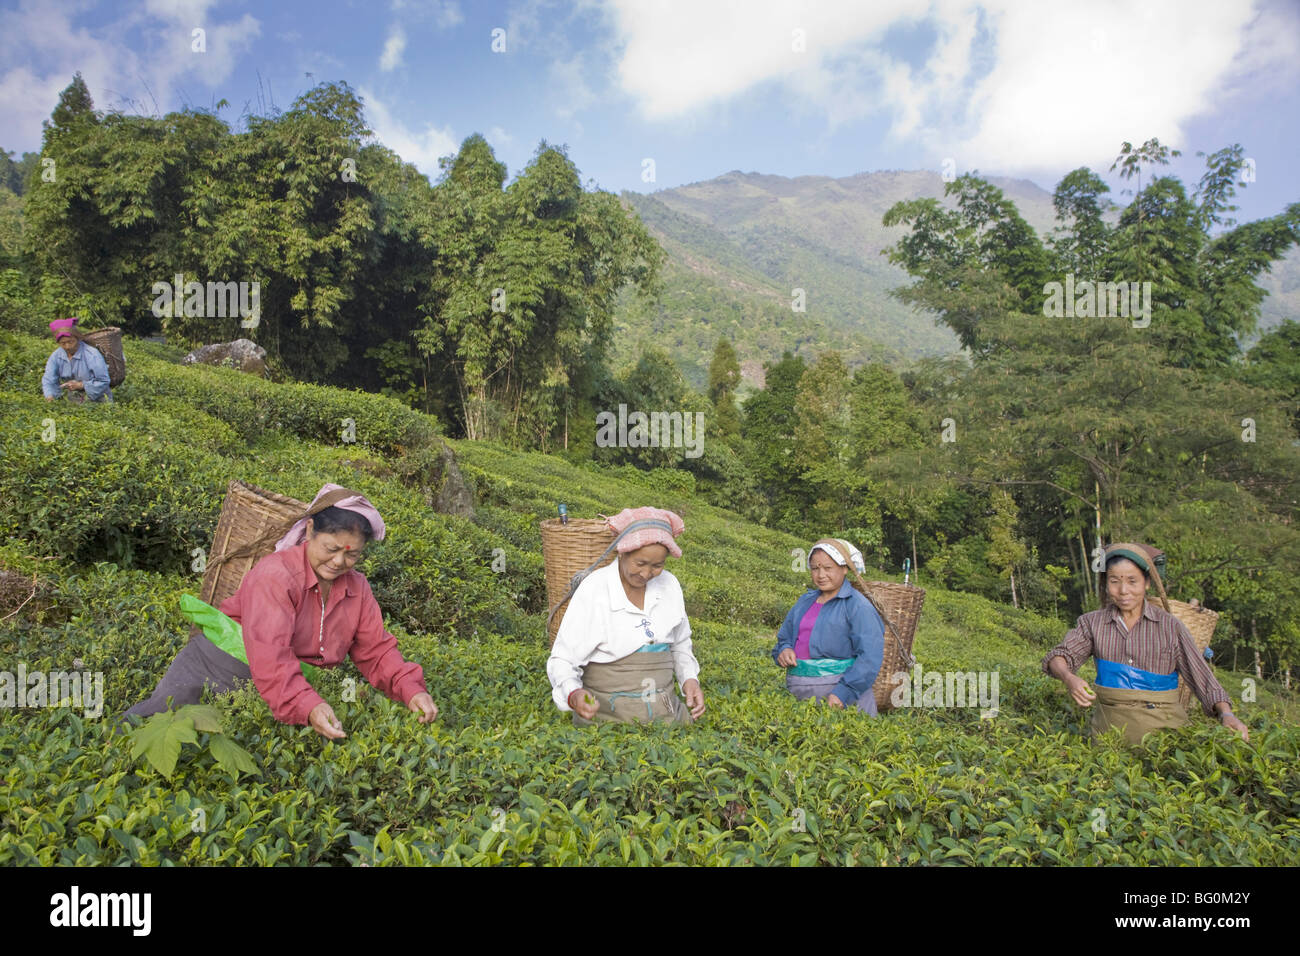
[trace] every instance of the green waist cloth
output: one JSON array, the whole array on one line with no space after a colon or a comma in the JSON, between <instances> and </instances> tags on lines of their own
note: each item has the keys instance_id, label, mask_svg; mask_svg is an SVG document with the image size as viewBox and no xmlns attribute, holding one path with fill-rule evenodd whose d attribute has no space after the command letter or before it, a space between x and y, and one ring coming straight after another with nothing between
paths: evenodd
<instances>
[{"instance_id":1,"label":"green waist cloth","mask_svg":"<svg viewBox=\"0 0 1300 956\"><path fill-rule=\"evenodd\" d=\"M852 667L855 659L820 658L822 659L797 659L796 665L788 670L789 675L803 677L822 677L838 675L844 673Z\"/></svg>"},{"instance_id":2,"label":"green waist cloth","mask_svg":"<svg viewBox=\"0 0 1300 956\"><path fill-rule=\"evenodd\" d=\"M228 616L190 594L183 594L180 599L180 609L183 616L202 631L209 641L221 650L244 664L248 663L241 625ZM300 661L300 666L305 677L311 682L324 675L323 669Z\"/></svg>"},{"instance_id":3,"label":"green waist cloth","mask_svg":"<svg viewBox=\"0 0 1300 956\"><path fill-rule=\"evenodd\" d=\"M1115 726L1123 728L1125 741L1131 745L1139 745L1145 735L1156 730L1181 727L1187 723L1188 718L1177 689L1155 691L1108 687L1094 682L1093 687L1097 699L1092 706L1091 733L1096 736Z\"/></svg>"}]
</instances>

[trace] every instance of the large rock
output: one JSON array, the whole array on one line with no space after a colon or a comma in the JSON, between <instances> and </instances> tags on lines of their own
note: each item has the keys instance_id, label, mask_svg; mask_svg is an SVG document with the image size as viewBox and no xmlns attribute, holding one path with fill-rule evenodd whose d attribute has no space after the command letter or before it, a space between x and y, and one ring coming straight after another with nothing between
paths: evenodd
<instances>
[{"instance_id":1,"label":"large rock","mask_svg":"<svg viewBox=\"0 0 1300 956\"><path fill-rule=\"evenodd\" d=\"M475 515L472 492L460 473L453 450L444 442L440 441L438 455L441 474L441 483L434 502L434 509L441 513L455 515L470 519Z\"/></svg>"},{"instance_id":2,"label":"large rock","mask_svg":"<svg viewBox=\"0 0 1300 956\"><path fill-rule=\"evenodd\" d=\"M431 444L393 459L391 463L385 464L362 458L349 459L344 462L360 472L381 477L395 476L405 485L417 491L427 507L439 513L454 515L473 520L475 514L473 490L460 472L454 451L440 438L435 438Z\"/></svg>"},{"instance_id":3,"label":"large rock","mask_svg":"<svg viewBox=\"0 0 1300 956\"><path fill-rule=\"evenodd\" d=\"M225 366L262 377L267 377L266 351L251 340L241 338L231 342L206 345L186 356L183 360L183 364L204 364Z\"/></svg>"}]
</instances>

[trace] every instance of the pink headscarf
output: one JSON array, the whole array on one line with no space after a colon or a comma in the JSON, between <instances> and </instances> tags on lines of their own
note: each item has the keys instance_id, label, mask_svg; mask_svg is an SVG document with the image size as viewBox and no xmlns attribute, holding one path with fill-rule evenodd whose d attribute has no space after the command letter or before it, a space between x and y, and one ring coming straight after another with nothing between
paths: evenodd
<instances>
[{"instance_id":1,"label":"pink headscarf","mask_svg":"<svg viewBox=\"0 0 1300 956\"><path fill-rule=\"evenodd\" d=\"M618 534L630 525L639 521L653 521L657 524L637 528L622 538L617 545L618 553L626 553L651 544L663 544L674 557L681 557L682 552L673 539L684 531L684 523L678 515L670 511L651 507L643 507L625 510L607 519L608 526Z\"/></svg>"},{"instance_id":2,"label":"pink headscarf","mask_svg":"<svg viewBox=\"0 0 1300 956\"><path fill-rule=\"evenodd\" d=\"M76 316L52 321L48 324L54 336L56 341L62 336L70 334L70 330L77 325L79 320Z\"/></svg>"},{"instance_id":3,"label":"pink headscarf","mask_svg":"<svg viewBox=\"0 0 1300 956\"><path fill-rule=\"evenodd\" d=\"M374 540L383 540L385 536L385 525L378 511L365 496L359 494L339 500L334 506L360 514L367 520L372 530ZM284 536L276 543L275 551L279 552L300 544L306 538L306 528L309 518L304 518L296 522ZM343 486L337 484L327 483L320 490L311 503L313 507L323 496L332 491L340 490Z\"/></svg>"}]
</instances>

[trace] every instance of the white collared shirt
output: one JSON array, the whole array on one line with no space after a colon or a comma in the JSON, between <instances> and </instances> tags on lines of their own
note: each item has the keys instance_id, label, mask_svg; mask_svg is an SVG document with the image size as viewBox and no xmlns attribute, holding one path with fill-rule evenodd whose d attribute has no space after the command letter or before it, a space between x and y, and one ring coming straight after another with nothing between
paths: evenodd
<instances>
[{"instance_id":1,"label":"white collared shirt","mask_svg":"<svg viewBox=\"0 0 1300 956\"><path fill-rule=\"evenodd\" d=\"M668 643L673 657L675 674L680 684L698 676L700 667L692 652L691 632L679 581L666 569L646 584L643 610L634 606L623 590L616 561L593 572L582 582L567 607L547 663L547 672L553 688L553 699L560 710L569 712L568 696L582 685L582 668L591 662L608 663L622 659L646 644Z\"/></svg>"}]
</instances>

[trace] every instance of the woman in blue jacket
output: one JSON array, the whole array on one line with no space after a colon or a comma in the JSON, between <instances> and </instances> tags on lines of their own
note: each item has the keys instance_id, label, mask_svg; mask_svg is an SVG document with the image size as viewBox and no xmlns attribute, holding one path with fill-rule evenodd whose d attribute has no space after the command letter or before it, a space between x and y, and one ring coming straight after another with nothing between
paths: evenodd
<instances>
[{"instance_id":1,"label":"woman in blue jacket","mask_svg":"<svg viewBox=\"0 0 1300 956\"><path fill-rule=\"evenodd\" d=\"M872 717L878 714L872 687L882 663L884 647L884 625L871 602L847 581L848 563L851 559L859 573L863 570L861 555L847 542L836 539L821 539L813 546L808 560L812 586L795 604L782 623L772 655L778 665L787 668L786 686L797 699L822 698L833 708L855 706Z\"/></svg>"},{"instance_id":2,"label":"woman in blue jacket","mask_svg":"<svg viewBox=\"0 0 1300 956\"><path fill-rule=\"evenodd\" d=\"M83 340L79 331L74 328L79 319L73 317L52 321L49 325L58 345L47 361L42 380L42 390L46 401L52 401L65 396L73 402L96 401L112 401L109 372L106 361L99 351Z\"/></svg>"}]
</instances>

